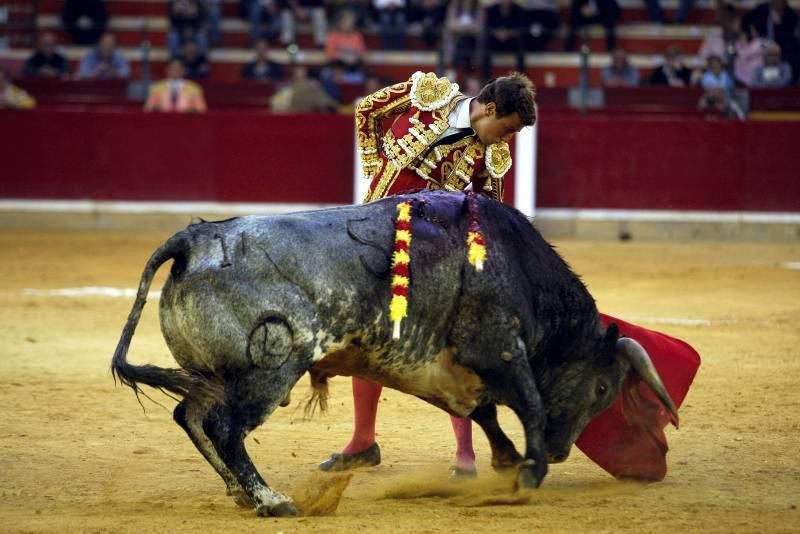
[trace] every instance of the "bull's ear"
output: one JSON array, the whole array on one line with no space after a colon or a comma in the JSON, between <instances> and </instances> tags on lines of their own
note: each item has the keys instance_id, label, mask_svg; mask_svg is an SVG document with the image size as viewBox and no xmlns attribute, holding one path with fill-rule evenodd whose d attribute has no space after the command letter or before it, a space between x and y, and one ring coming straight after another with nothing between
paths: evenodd
<instances>
[{"instance_id":1,"label":"bull's ear","mask_svg":"<svg viewBox=\"0 0 800 534\"><path fill-rule=\"evenodd\" d=\"M617 344L619 337L619 330L616 323L610 323L607 328L603 341L602 351L602 355L610 364L615 359L617 350Z\"/></svg>"}]
</instances>

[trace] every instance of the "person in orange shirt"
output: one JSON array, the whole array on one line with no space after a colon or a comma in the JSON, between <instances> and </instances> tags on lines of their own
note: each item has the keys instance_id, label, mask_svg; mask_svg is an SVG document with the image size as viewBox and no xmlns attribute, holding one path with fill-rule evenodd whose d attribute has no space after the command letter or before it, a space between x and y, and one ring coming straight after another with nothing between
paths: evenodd
<instances>
[{"instance_id":1,"label":"person in orange shirt","mask_svg":"<svg viewBox=\"0 0 800 534\"><path fill-rule=\"evenodd\" d=\"M148 98L144 106L144 111L177 112L196 112L200 113L208 111L202 88L197 84L184 78L184 67L180 60L174 59L169 61L166 68L166 78L151 85Z\"/></svg>"},{"instance_id":2,"label":"person in orange shirt","mask_svg":"<svg viewBox=\"0 0 800 534\"><path fill-rule=\"evenodd\" d=\"M366 46L363 36L356 27L356 20L355 13L349 10L345 10L340 13L335 29L329 32L326 41L325 54L330 63L340 64L348 73L363 73L364 67L364 60L366 53Z\"/></svg>"}]
</instances>

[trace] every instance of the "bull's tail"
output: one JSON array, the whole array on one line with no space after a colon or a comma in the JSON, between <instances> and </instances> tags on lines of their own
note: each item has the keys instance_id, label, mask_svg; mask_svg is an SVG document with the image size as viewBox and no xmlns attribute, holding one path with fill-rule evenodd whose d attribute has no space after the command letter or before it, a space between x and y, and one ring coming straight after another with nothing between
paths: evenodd
<instances>
[{"instance_id":1,"label":"bull's tail","mask_svg":"<svg viewBox=\"0 0 800 534\"><path fill-rule=\"evenodd\" d=\"M215 400L221 402L223 398L223 386L194 371L183 369L168 369L150 365L133 365L128 363L127 354L131 341L143 310L152 281L158 268L167 261L187 252L187 239L181 234L177 234L156 250L148 261L141 277L135 301L123 330L111 363L111 369L114 379L133 389L137 396L142 392L139 384L143 384L187 398L194 398L198 400Z\"/></svg>"}]
</instances>

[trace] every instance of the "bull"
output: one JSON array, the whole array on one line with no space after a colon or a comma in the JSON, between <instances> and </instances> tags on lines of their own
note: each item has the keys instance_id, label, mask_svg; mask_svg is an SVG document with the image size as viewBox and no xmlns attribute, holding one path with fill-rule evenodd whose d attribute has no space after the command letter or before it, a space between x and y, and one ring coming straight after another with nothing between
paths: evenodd
<instances>
[{"instance_id":1,"label":"bull","mask_svg":"<svg viewBox=\"0 0 800 534\"><path fill-rule=\"evenodd\" d=\"M466 261L465 240L470 219L464 193L426 192L391 197L364 205L265 217L247 217L193 224L168 239L148 260L111 364L113 376L139 394L141 383L180 396L173 417L224 481L237 504L254 508L259 515L297 515L292 498L271 489L253 464L244 446L244 438L283 403L302 374L310 372L315 401L324 407L327 379L335 375L356 376L414 395L456 416L470 416L484 431L491 446L493 467L500 469L515 467L517 487L538 488L547 472L549 462L563 462L585 425L614 401L629 370L636 371L678 421L676 410L645 350L633 340L620 337L615 325L603 328L594 300L577 275L517 210L481 196L475 205L488 248L488 264L479 273ZM174 261L160 297L160 320L163 337L180 368L170 369L128 363L127 352L156 270L168 260ZM409 305L399 338L395 339L389 315L391 254L397 203L413 200ZM524 455L520 455L498 424L496 405L509 406L521 421L525 437Z\"/></svg>"}]
</instances>

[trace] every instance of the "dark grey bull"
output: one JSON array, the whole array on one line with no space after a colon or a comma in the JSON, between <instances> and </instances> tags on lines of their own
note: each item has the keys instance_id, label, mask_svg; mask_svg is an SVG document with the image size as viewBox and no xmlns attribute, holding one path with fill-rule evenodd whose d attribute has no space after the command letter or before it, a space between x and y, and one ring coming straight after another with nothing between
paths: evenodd
<instances>
[{"instance_id":1,"label":"dark grey bull","mask_svg":"<svg viewBox=\"0 0 800 534\"><path fill-rule=\"evenodd\" d=\"M257 471L245 449L244 438L286 400L293 386L305 372L310 372L318 400L324 401L327 377L338 375L357 376L415 395L457 416L469 416L483 428L491 445L495 468L518 466L517 483L521 488L539 487L549 462L563 461L585 425L613 402L629 369L635 369L674 415L675 409L645 351L632 340L619 337L616 325L604 330L593 299L577 276L517 210L481 197L478 210L488 245L488 264L479 274L466 260L467 208L464 193L426 193L384 199L365 205L269 217L246 217L191 225L168 240L147 262L135 301L112 362L113 374L138 393L141 383L182 396L173 417L223 479L238 505L254 507L259 515L290 515L298 513L290 498L271 489ZM126 354L156 269L171 258L174 262L159 303L162 333L181 370L128 364ZM390 262L397 203L413 198L409 312L399 339L393 339L389 316ZM496 404L510 406L521 420L527 442L522 457L497 424Z\"/></svg>"}]
</instances>

